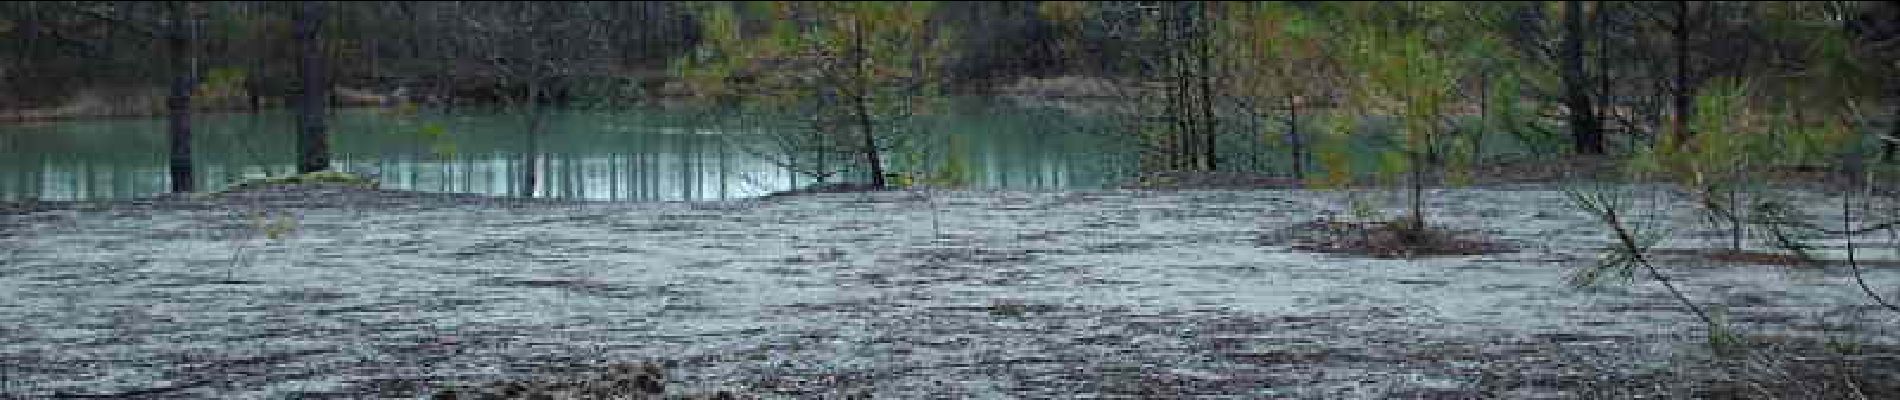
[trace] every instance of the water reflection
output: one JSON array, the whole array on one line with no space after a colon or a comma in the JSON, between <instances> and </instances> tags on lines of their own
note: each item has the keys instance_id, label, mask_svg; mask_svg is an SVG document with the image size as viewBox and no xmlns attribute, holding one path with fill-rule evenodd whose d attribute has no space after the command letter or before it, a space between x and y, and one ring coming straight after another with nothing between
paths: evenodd
<instances>
[{"instance_id":1,"label":"water reflection","mask_svg":"<svg viewBox=\"0 0 1900 400\"><path fill-rule=\"evenodd\" d=\"M375 176L386 188L508 196L524 194L524 171L534 171L532 195L540 197L646 201L711 200L749 197L805 186L814 182L758 155L771 149L768 130L725 123L713 128L705 114L661 111L565 112L549 116L546 132L529 147L519 115L473 113L450 116L397 115L377 110L342 110L332 119L336 169ZM0 125L0 199L80 200L140 197L166 191L164 123L157 118ZM925 123L917 131L954 136L964 145L956 147L972 186L995 188L1052 188L1101 186L1122 173L1122 164L1096 135L1088 135L1089 121L1053 113L967 107ZM294 171L291 115L278 112L257 114L216 114L199 117L194 143L199 188L219 188L251 178L286 175Z\"/></svg>"},{"instance_id":2,"label":"water reflection","mask_svg":"<svg viewBox=\"0 0 1900 400\"><path fill-rule=\"evenodd\" d=\"M606 200L649 200L724 199L750 197L795 187L792 181L772 165L755 159L672 153L580 154L540 154L529 162L536 162L534 197L575 198ZM439 192L473 193L497 196L514 196L522 193L523 157L513 154L492 153L439 159L392 157L366 161L346 160L338 163L339 169L374 176L386 187Z\"/></svg>"}]
</instances>

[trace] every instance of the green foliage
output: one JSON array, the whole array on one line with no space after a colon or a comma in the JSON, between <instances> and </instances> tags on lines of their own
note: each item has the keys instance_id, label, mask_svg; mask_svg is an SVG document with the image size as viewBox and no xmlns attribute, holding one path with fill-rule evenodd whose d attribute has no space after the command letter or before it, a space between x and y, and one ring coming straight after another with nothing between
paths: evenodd
<instances>
[{"instance_id":1,"label":"green foliage","mask_svg":"<svg viewBox=\"0 0 1900 400\"><path fill-rule=\"evenodd\" d=\"M396 122L395 128L388 130L390 134L407 136L415 140L419 148L426 149L429 156L437 158L448 158L459 152L454 135L445 123L429 119L421 113L419 106L413 103L403 102L394 107L380 110Z\"/></svg>"},{"instance_id":2,"label":"green foliage","mask_svg":"<svg viewBox=\"0 0 1900 400\"><path fill-rule=\"evenodd\" d=\"M1721 81L1706 86L1695 99L1694 115L1689 124L1695 135L1671 132L1657 146L1637 157L1638 166L1655 170L1639 169L1637 173L1663 173L1683 183L1700 188L1711 189L1728 184L1751 162L1757 161L1764 154L1750 154L1746 151L1763 147L1751 142L1763 138L1751 129L1747 110L1742 103L1746 88L1738 81Z\"/></svg>"},{"instance_id":3,"label":"green foliage","mask_svg":"<svg viewBox=\"0 0 1900 400\"><path fill-rule=\"evenodd\" d=\"M289 216L280 215L275 218L267 218L264 213L253 214L253 225L258 231L263 233L267 239L272 240L282 239L295 231L297 227L297 221Z\"/></svg>"},{"instance_id":4,"label":"green foliage","mask_svg":"<svg viewBox=\"0 0 1900 400\"><path fill-rule=\"evenodd\" d=\"M938 70L947 56L950 31L928 23L936 4L932 2L768 2L748 5L699 4L694 11L702 20L704 41L694 52L674 62L674 70L700 99L738 104L752 111L806 118L807 126L785 131L778 153L792 160L823 160L835 157L821 153L842 153L859 162L882 161L882 150L895 141L890 138L905 133L914 116L930 114L944 105ZM825 168L812 165L789 165L793 169L812 170ZM818 157L800 157L801 153L818 152Z\"/></svg>"},{"instance_id":5,"label":"green foliage","mask_svg":"<svg viewBox=\"0 0 1900 400\"><path fill-rule=\"evenodd\" d=\"M231 102L243 96L248 75L245 69L236 67L221 67L209 69L195 90L194 96L197 101L214 104Z\"/></svg>"},{"instance_id":6,"label":"green foliage","mask_svg":"<svg viewBox=\"0 0 1900 400\"><path fill-rule=\"evenodd\" d=\"M1694 135L1671 133L1655 146L1639 152L1629 160L1626 168L1639 179L1654 179L1681 184L1690 189L1698 199L1703 215L1712 222L1729 225L1733 235L1731 247L1739 247L1749 231L1763 232L1776 246L1787 248L1798 238L1782 226L1792 209L1782 207L1766 192L1759 190L1764 177L1778 168L1829 160L1850 150L1852 135L1844 123L1829 121L1804 126L1786 114L1761 111L1760 107L1749 104L1753 87L1744 81L1718 80L1706 86L1695 99L1695 112L1689 123Z\"/></svg>"},{"instance_id":7,"label":"green foliage","mask_svg":"<svg viewBox=\"0 0 1900 400\"><path fill-rule=\"evenodd\" d=\"M1728 322L1726 306L1715 304L1709 310L1709 315L1713 322L1706 326L1707 334L1707 344L1710 350L1716 355L1732 357L1743 354L1749 350L1749 344L1745 336L1735 331Z\"/></svg>"},{"instance_id":8,"label":"green foliage","mask_svg":"<svg viewBox=\"0 0 1900 400\"><path fill-rule=\"evenodd\" d=\"M1803 260L1816 260L1811 251L1814 247L1810 242L1821 237L1817 228L1811 223L1815 218L1786 201L1772 200L1757 201L1748 214L1751 218L1751 225L1757 227L1759 232L1768 238L1773 246L1791 253Z\"/></svg>"},{"instance_id":9,"label":"green foliage","mask_svg":"<svg viewBox=\"0 0 1900 400\"><path fill-rule=\"evenodd\" d=\"M1079 22L1086 14L1088 7L1088 2L1080 1L1043 1L1038 3L1038 16L1046 20L1059 24L1071 24Z\"/></svg>"},{"instance_id":10,"label":"green foliage","mask_svg":"<svg viewBox=\"0 0 1900 400\"><path fill-rule=\"evenodd\" d=\"M414 134L427 145L431 155L440 158L452 156L456 153L457 147L451 137L445 125L435 122L427 122L419 125Z\"/></svg>"},{"instance_id":11,"label":"green foliage","mask_svg":"<svg viewBox=\"0 0 1900 400\"><path fill-rule=\"evenodd\" d=\"M1593 287L1610 282L1629 283L1635 280L1635 271L1643 266L1643 260L1651 249L1665 237L1660 231L1646 229L1629 223L1618 213L1628 209L1631 203L1627 193L1617 189L1602 186L1593 188L1566 187L1564 191L1570 200L1571 205L1600 221L1615 221L1616 225L1611 227L1612 235L1617 228L1630 235L1633 245L1615 245L1606 250L1595 263L1585 265L1573 271L1567 278L1567 282L1574 287ZM1612 237L1613 242L1621 243L1620 238Z\"/></svg>"},{"instance_id":12,"label":"green foliage","mask_svg":"<svg viewBox=\"0 0 1900 400\"><path fill-rule=\"evenodd\" d=\"M1451 123L1454 105L1462 99L1460 90L1466 78L1486 55L1472 51L1472 42L1495 40L1460 19L1453 18L1449 3L1406 3L1397 7L1378 7L1355 4L1344 7L1351 18L1340 35L1343 62L1357 79L1348 92L1348 103L1352 109L1370 115L1395 117L1398 121L1399 155L1381 154L1381 181L1394 182L1398 171L1411 171L1412 210L1408 219L1423 225L1422 188L1436 160L1447 155L1439 149Z\"/></svg>"},{"instance_id":13,"label":"green foliage","mask_svg":"<svg viewBox=\"0 0 1900 400\"><path fill-rule=\"evenodd\" d=\"M969 184L971 177L969 164L967 155L962 146L962 140L953 136L943 156L943 162L931 176L931 184L940 186L959 187Z\"/></svg>"},{"instance_id":14,"label":"green foliage","mask_svg":"<svg viewBox=\"0 0 1900 400\"><path fill-rule=\"evenodd\" d=\"M1257 98L1264 104L1281 104L1275 99L1293 97L1308 101L1322 96L1328 88L1328 82L1322 78L1331 73L1335 62L1330 56L1330 47L1318 16L1294 6L1279 2L1242 3L1224 12L1215 29L1216 41L1224 47L1216 54L1233 81L1239 95Z\"/></svg>"},{"instance_id":15,"label":"green foliage","mask_svg":"<svg viewBox=\"0 0 1900 400\"><path fill-rule=\"evenodd\" d=\"M1644 270L1673 297L1691 313L1700 319L1708 331L1708 345L1719 354L1734 349L1741 349L1739 336L1730 330L1723 311L1719 307L1711 311L1706 311L1681 291L1672 280L1648 260L1650 251L1661 239L1661 235L1647 232L1629 221L1627 196L1619 189L1600 186L1593 189L1565 188L1572 205L1594 217L1605 226L1614 243L1599 262L1579 268L1569 278L1569 284L1579 287L1588 287L1600 284L1610 278L1616 278L1624 282L1633 281L1636 269Z\"/></svg>"},{"instance_id":16,"label":"green foliage","mask_svg":"<svg viewBox=\"0 0 1900 400\"><path fill-rule=\"evenodd\" d=\"M1349 195L1348 200L1348 204L1351 214L1356 222L1365 223L1386 220L1382 211L1371 202L1357 195Z\"/></svg>"},{"instance_id":17,"label":"green foliage","mask_svg":"<svg viewBox=\"0 0 1900 400\"><path fill-rule=\"evenodd\" d=\"M1408 152L1399 150L1392 150L1379 153L1377 179L1381 184L1396 185L1402 180L1404 175L1412 170L1413 166Z\"/></svg>"},{"instance_id":18,"label":"green foliage","mask_svg":"<svg viewBox=\"0 0 1900 400\"><path fill-rule=\"evenodd\" d=\"M1863 343L1866 339L1861 339L1846 337L1839 335L1829 335L1823 343L1823 348L1830 353L1838 355L1860 355L1866 352Z\"/></svg>"},{"instance_id":19,"label":"green foliage","mask_svg":"<svg viewBox=\"0 0 1900 400\"><path fill-rule=\"evenodd\" d=\"M1837 159L1842 153L1856 151L1854 144L1855 134L1849 124L1836 120L1808 126L1794 125L1792 118L1778 118L1774 135L1779 138L1780 151L1769 153L1777 155L1781 164L1802 165L1817 165L1829 163Z\"/></svg>"},{"instance_id":20,"label":"green foliage","mask_svg":"<svg viewBox=\"0 0 1900 400\"><path fill-rule=\"evenodd\" d=\"M1753 161L1743 150L1757 147L1747 142L1760 137L1744 129L1747 125L1741 122L1746 118L1740 96L1745 89L1738 82L1728 81L1708 85L1695 99L1695 113L1689 124L1695 135L1679 132L1668 132L1657 145L1633 157L1631 167L1640 179L1659 174L1664 178L1705 190L1716 189L1733 181L1734 175L1744 170L1745 163Z\"/></svg>"},{"instance_id":21,"label":"green foliage","mask_svg":"<svg viewBox=\"0 0 1900 400\"><path fill-rule=\"evenodd\" d=\"M353 174L334 171L317 171L309 173L272 178L253 179L234 185L225 191L234 191L255 189L278 186L314 184L329 184L342 185L366 188L374 188L379 185L375 180Z\"/></svg>"},{"instance_id":22,"label":"green foliage","mask_svg":"<svg viewBox=\"0 0 1900 400\"><path fill-rule=\"evenodd\" d=\"M1309 177L1308 186L1322 188L1341 188L1353 183L1354 171L1351 156L1353 150L1352 135L1354 122L1350 117L1334 117L1324 119L1324 127L1316 137L1314 155L1323 174Z\"/></svg>"},{"instance_id":23,"label":"green foliage","mask_svg":"<svg viewBox=\"0 0 1900 400\"><path fill-rule=\"evenodd\" d=\"M1475 134L1467 134L1459 136L1467 140L1450 141L1442 146L1441 153L1443 158L1444 182L1449 185L1467 185L1473 180L1471 168L1479 158L1476 145L1472 142L1481 138Z\"/></svg>"},{"instance_id":24,"label":"green foliage","mask_svg":"<svg viewBox=\"0 0 1900 400\"><path fill-rule=\"evenodd\" d=\"M1522 95L1528 83L1520 67L1511 72L1486 75L1484 88L1488 100L1478 129L1490 132L1501 132L1509 135L1534 155L1551 155L1561 153L1567 144L1567 137L1540 125L1544 121L1538 116L1533 102L1527 101Z\"/></svg>"},{"instance_id":25,"label":"green foliage","mask_svg":"<svg viewBox=\"0 0 1900 400\"><path fill-rule=\"evenodd\" d=\"M935 4L931 2L765 2L743 10L764 16L743 16L740 9L717 4L696 4L695 15L702 19L704 41L693 53L674 62L675 72L694 85L695 93L736 95L748 98L794 101L834 91L868 90L850 95L874 95L901 83L916 86L903 89L934 89L933 67L942 61L949 33L925 25ZM749 25L753 20L771 17L762 34L747 34L758 29ZM753 79L755 83L740 85L732 83L737 78Z\"/></svg>"},{"instance_id":26,"label":"green foliage","mask_svg":"<svg viewBox=\"0 0 1900 400\"><path fill-rule=\"evenodd\" d=\"M943 136L941 145L922 145L914 144L903 146L900 152L902 173L894 174L895 180L890 183L895 186L907 188L920 186L939 187L961 187L970 184L970 167L961 137L956 135ZM941 148L941 151L930 151L929 148Z\"/></svg>"}]
</instances>

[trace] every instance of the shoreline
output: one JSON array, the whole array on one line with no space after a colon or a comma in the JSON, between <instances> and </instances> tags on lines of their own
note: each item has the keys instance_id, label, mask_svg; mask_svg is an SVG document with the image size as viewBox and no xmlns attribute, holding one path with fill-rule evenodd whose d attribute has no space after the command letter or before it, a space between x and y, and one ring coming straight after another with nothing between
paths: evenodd
<instances>
[{"instance_id":1,"label":"shoreline","mask_svg":"<svg viewBox=\"0 0 1900 400\"><path fill-rule=\"evenodd\" d=\"M114 103L129 98L163 99L162 95L146 94L124 94L129 88L94 88L94 91L83 90L65 105L35 108L0 109L0 124L25 124L94 119L160 118L168 114L161 102L134 102L127 104ZM1107 89L1118 84L1101 78L1077 75L1047 78L1022 77L1007 84L997 83L958 88L951 94L964 96L981 95L1006 97L1018 101L1093 101L1117 99L1118 90ZM354 88L337 88L342 99L328 109L385 108L404 101L392 95ZM668 87L653 94L628 100L632 103L665 106L690 102L700 97L697 93L667 84L673 80L663 79L643 86ZM252 111L245 105L237 105L233 99L219 99L211 102L231 105L194 109L194 115L245 113L294 109L285 99L270 98L266 106ZM476 102L462 105L468 107L487 107L501 104L497 102ZM118 95L102 95L96 91L114 92ZM115 97L120 99L107 100L102 97ZM472 101L480 98L464 97Z\"/></svg>"},{"instance_id":2,"label":"shoreline","mask_svg":"<svg viewBox=\"0 0 1900 400\"><path fill-rule=\"evenodd\" d=\"M0 125L27 125L90 120L119 120L164 118L168 116L163 110L153 113L110 113L40 116L24 116L17 114L18 110L13 111L0 111ZM268 107L257 110L250 110L240 108L193 110L192 117L255 114L295 110L287 107ZM329 111L387 109L388 107L380 105L352 105L354 106L327 107Z\"/></svg>"}]
</instances>

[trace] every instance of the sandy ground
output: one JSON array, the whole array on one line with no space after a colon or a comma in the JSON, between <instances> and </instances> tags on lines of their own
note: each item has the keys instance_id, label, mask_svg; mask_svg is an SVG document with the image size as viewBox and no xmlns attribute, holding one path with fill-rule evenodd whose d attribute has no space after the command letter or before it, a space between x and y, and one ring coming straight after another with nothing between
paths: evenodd
<instances>
[{"instance_id":1,"label":"sandy ground","mask_svg":"<svg viewBox=\"0 0 1900 400\"><path fill-rule=\"evenodd\" d=\"M1564 285L1566 273L1595 258L1608 237L1552 187L1434 190L1430 207L1437 224L1486 232L1520 249L1507 254L1410 260L1379 260L1291 251L1281 229L1347 207L1342 194L1299 190L1219 191L953 192L935 196L935 211L912 193L828 194L718 203L623 203L497 202L471 197L333 189L261 192L215 198L55 205L0 216L0 397L83 396L180 398L419 397L446 383L509 379L605 363L650 360L667 364L672 393L732 390L770 398L1262 397L1353 398L1578 397L1604 386L1662 379L1701 342L1702 328L1651 281L1580 290ZM1787 334L1888 337L1868 326L1893 326L1892 316L1869 305L1844 270L1799 271L1767 266L1717 266L1668 264L1699 301L1722 305L1738 328ZM1685 204L1663 200L1638 204L1676 232L1667 246L1692 246L1706 237ZM1900 286L1900 270L1870 270L1876 288Z\"/></svg>"}]
</instances>

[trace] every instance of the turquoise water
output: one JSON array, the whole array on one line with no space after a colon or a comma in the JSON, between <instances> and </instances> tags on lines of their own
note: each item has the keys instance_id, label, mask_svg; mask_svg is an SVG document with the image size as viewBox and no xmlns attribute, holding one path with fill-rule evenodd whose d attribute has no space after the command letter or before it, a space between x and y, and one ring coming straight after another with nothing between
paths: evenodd
<instances>
[{"instance_id":1,"label":"turquoise water","mask_svg":"<svg viewBox=\"0 0 1900 400\"><path fill-rule=\"evenodd\" d=\"M522 194L524 167L536 163L533 196L609 200L700 200L740 198L811 185L815 178L788 170L782 138L799 126L791 119L671 110L562 111L549 113L531 152L526 133L527 119L520 114L481 112L403 114L381 109L340 109L331 120L335 169L375 176L385 188L508 196ZM1059 111L990 104L980 101L962 101L948 112L906 125L901 146L887 155L894 169L941 170L957 164L970 186L982 188L1084 188L1114 185L1133 172L1122 145L1099 133L1105 123ZM65 121L0 125L0 199L83 200L136 198L168 190L163 118ZM290 174L294 168L294 119L287 111L198 115L193 143L199 189L215 190L249 178ZM862 180L863 172L845 171L829 180ZM838 155L826 160L833 166L849 163ZM919 161L930 166L909 168L905 164Z\"/></svg>"},{"instance_id":2,"label":"turquoise water","mask_svg":"<svg viewBox=\"0 0 1900 400\"><path fill-rule=\"evenodd\" d=\"M334 169L374 176L385 188L489 195L648 201L712 200L750 197L812 185L818 179L800 170L835 170L827 182L863 181L868 172L838 168L857 165L854 154L816 155L799 132L810 132L809 116L776 116L676 108L631 108L610 110L566 110L546 113L542 131L530 145L527 118L519 113L480 111L401 113L385 109L339 109L331 119ZM888 171L934 174L955 171L966 187L1013 189L1100 188L1122 184L1137 174L1139 146L1124 121L1084 110L1022 106L1001 99L961 98L940 112L901 122L879 121L890 150L884 154ZM56 121L43 123L0 123L0 200L89 200L134 198L167 191L165 121L160 118ZM253 114L235 113L196 115L194 141L197 187L210 192L250 178L289 175L294 169L294 117L284 110ZM1281 121L1258 116L1224 124L1220 145L1223 169L1256 171L1281 176L1292 175ZM1382 152L1395 146L1391 123L1368 118L1346 140L1349 168L1359 176L1380 171ZM1482 136L1487 160L1562 150L1562 137L1540 138L1542 150L1534 151L1517 135L1490 133ZM829 148L839 149L858 145L856 132L844 131ZM1307 126L1309 146L1315 146L1317 127ZM529 170L535 172L531 191L524 189ZM1310 164L1308 170L1320 174L1320 165Z\"/></svg>"}]
</instances>

